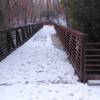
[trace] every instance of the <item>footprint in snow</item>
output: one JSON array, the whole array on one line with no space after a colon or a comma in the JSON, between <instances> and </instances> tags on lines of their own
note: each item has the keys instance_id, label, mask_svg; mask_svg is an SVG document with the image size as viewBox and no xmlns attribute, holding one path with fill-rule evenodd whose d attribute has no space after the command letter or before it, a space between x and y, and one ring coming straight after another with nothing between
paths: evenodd
<instances>
[{"instance_id":1,"label":"footprint in snow","mask_svg":"<svg viewBox=\"0 0 100 100\"><path fill-rule=\"evenodd\" d=\"M73 97L75 95L72 93L68 94Z\"/></svg>"},{"instance_id":2,"label":"footprint in snow","mask_svg":"<svg viewBox=\"0 0 100 100\"><path fill-rule=\"evenodd\" d=\"M38 67L44 69L44 66L40 65L37 65Z\"/></svg>"},{"instance_id":3,"label":"footprint in snow","mask_svg":"<svg viewBox=\"0 0 100 100\"><path fill-rule=\"evenodd\" d=\"M0 86L12 86L14 84L10 83L1 83Z\"/></svg>"},{"instance_id":4,"label":"footprint in snow","mask_svg":"<svg viewBox=\"0 0 100 100\"><path fill-rule=\"evenodd\" d=\"M68 84L68 81L64 81L61 83L65 84Z\"/></svg>"},{"instance_id":5,"label":"footprint in snow","mask_svg":"<svg viewBox=\"0 0 100 100\"><path fill-rule=\"evenodd\" d=\"M58 79L62 80L64 79L60 76L58 76Z\"/></svg>"},{"instance_id":6,"label":"footprint in snow","mask_svg":"<svg viewBox=\"0 0 100 100\"><path fill-rule=\"evenodd\" d=\"M83 98L79 98L79 100L85 100Z\"/></svg>"},{"instance_id":7,"label":"footprint in snow","mask_svg":"<svg viewBox=\"0 0 100 100\"><path fill-rule=\"evenodd\" d=\"M39 70L34 72L39 73L45 72L43 70Z\"/></svg>"},{"instance_id":8,"label":"footprint in snow","mask_svg":"<svg viewBox=\"0 0 100 100\"><path fill-rule=\"evenodd\" d=\"M47 65L50 65L52 63L47 63Z\"/></svg>"},{"instance_id":9,"label":"footprint in snow","mask_svg":"<svg viewBox=\"0 0 100 100\"><path fill-rule=\"evenodd\" d=\"M48 92L53 92L53 90L48 90Z\"/></svg>"},{"instance_id":10,"label":"footprint in snow","mask_svg":"<svg viewBox=\"0 0 100 100\"><path fill-rule=\"evenodd\" d=\"M18 70L21 72L25 70L20 70L22 69Z\"/></svg>"},{"instance_id":11,"label":"footprint in snow","mask_svg":"<svg viewBox=\"0 0 100 100\"><path fill-rule=\"evenodd\" d=\"M20 81L16 82L19 83L23 83Z\"/></svg>"},{"instance_id":12,"label":"footprint in snow","mask_svg":"<svg viewBox=\"0 0 100 100\"><path fill-rule=\"evenodd\" d=\"M60 80L56 81L52 81L51 84L59 84L60 82Z\"/></svg>"},{"instance_id":13,"label":"footprint in snow","mask_svg":"<svg viewBox=\"0 0 100 100\"><path fill-rule=\"evenodd\" d=\"M61 91L55 90L56 93L59 93Z\"/></svg>"},{"instance_id":14,"label":"footprint in snow","mask_svg":"<svg viewBox=\"0 0 100 100\"><path fill-rule=\"evenodd\" d=\"M29 65L33 62L27 62L28 66Z\"/></svg>"},{"instance_id":15,"label":"footprint in snow","mask_svg":"<svg viewBox=\"0 0 100 100\"><path fill-rule=\"evenodd\" d=\"M38 100L39 98L40 97L36 97L34 98Z\"/></svg>"},{"instance_id":16,"label":"footprint in snow","mask_svg":"<svg viewBox=\"0 0 100 100\"><path fill-rule=\"evenodd\" d=\"M41 93L41 91L38 91L38 93Z\"/></svg>"},{"instance_id":17,"label":"footprint in snow","mask_svg":"<svg viewBox=\"0 0 100 100\"><path fill-rule=\"evenodd\" d=\"M37 84L41 84L45 83L44 79L43 81L37 81Z\"/></svg>"},{"instance_id":18,"label":"footprint in snow","mask_svg":"<svg viewBox=\"0 0 100 100\"><path fill-rule=\"evenodd\" d=\"M41 65L37 65L38 67L35 72L38 73L40 73L44 72L44 67Z\"/></svg>"},{"instance_id":19,"label":"footprint in snow","mask_svg":"<svg viewBox=\"0 0 100 100\"><path fill-rule=\"evenodd\" d=\"M57 100L57 98L55 97L53 97L52 100Z\"/></svg>"},{"instance_id":20,"label":"footprint in snow","mask_svg":"<svg viewBox=\"0 0 100 100\"><path fill-rule=\"evenodd\" d=\"M25 64L21 64L21 66L25 66Z\"/></svg>"},{"instance_id":21,"label":"footprint in snow","mask_svg":"<svg viewBox=\"0 0 100 100\"><path fill-rule=\"evenodd\" d=\"M23 77L23 79L26 79L26 77Z\"/></svg>"},{"instance_id":22,"label":"footprint in snow","mask_svg":"<svg viewBox=\"0 0 100 100\"><path fill-rule=\"evenodd\" d=\"M29 81L25 81L25 84L29 84Z\"/></svg>"},{"instance_id":23,"label":"footprint in snow","mask_svg":"<svg viewBox=\"0 0 100 100\"><path fill-rule=\"evenodd\" d=\"M22 94L23 92L21 89L20 93Z\"/></svg>"}]
</instances>

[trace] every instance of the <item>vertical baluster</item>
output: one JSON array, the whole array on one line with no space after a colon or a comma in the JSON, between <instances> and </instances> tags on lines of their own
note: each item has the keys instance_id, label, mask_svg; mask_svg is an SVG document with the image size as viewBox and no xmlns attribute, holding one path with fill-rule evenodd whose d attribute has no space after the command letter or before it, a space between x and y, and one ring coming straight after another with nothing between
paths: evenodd
<instances>
[{"instance_id":1,"label":"vertical baluster","mask_svg":"<svg viewBox=\"0 0 100 100\"><path fill-rule=\"evenodd\" d=\"M25 33L24 28L21 29L22 35L22 41L26 40L25 39Z\"/></svg>"},{"instance_id":2,"label":"vertical baluster","mask_svg":"<svg viewBox=\"0 0 100 100\"><path fill-rule=\"evenodd\" d=\"M29 38L31 35L31 27L29 25Z\"/></svg>"},{"instance_id":3,"label":"vertical baluster","mask_svg":"<svg viewBox=\"0 0 100 100\"><path fill-rule=\"evenodd\" d=\"M81 74L80 78L81 82L85 82L84 83L87 81L86 76L84 63L85 57L84 58L85 54L85 47L86 39L86 35L84 35L80 38L81 48Z\"/></svg>"},{"instance_id":4,"label":"vertical baluster","mask_svg":"<svg viewBox=\"0 0 100 100\"><path fill-rule=\"evenodd\" d=\"M28 38L28 29L29 28L25 27L26 33L26 38Z\"/></svg>"},{"instance_id":5,"label":"vertical baluster","mask_svg":"<svg viewBox=\"0 0 100 100\"><path fill-rule=\"evenodd\" d=\"M30 33L32 36L32 26L30 26Z\"/></svg>"},{"instance_id":6,"label":"vertical baluster","mask_svg":"<svg viewBox=\"0 0 100 100\"><path fill-rule=\"evenodd\" d=\"M16 32L16 43L18 47L21 43L21 40L20 35L17 29Z\"/></svg>"}]
</instances>

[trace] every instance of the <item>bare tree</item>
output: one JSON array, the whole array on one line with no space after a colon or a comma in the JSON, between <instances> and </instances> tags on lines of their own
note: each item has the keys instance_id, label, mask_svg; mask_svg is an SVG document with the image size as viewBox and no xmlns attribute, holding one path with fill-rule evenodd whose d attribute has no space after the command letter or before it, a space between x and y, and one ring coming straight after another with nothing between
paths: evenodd
<instances>
[{"instance_id":1,"label":"bare tree","mask_svg":"<svg viewBox=\"0 0 100 100\"><path fill-rule=\"evenodd\" d=\"M57 19L58 24L59 22L59 2L60 1L56 0L51 1L53 2L55 14L55 15Z\"/></svg>"},{"instance_id":2,"label":"bare tree","mask_svg":"<svg viewBox=\"0 0 100 100\"><path fill-rule=\"evenodd\" d=\"M6 13L7 13L6 9L8 6L7 7L8 0L0 0L0 29L6 28L7 26Z\"/></svg>"}]
</instances>

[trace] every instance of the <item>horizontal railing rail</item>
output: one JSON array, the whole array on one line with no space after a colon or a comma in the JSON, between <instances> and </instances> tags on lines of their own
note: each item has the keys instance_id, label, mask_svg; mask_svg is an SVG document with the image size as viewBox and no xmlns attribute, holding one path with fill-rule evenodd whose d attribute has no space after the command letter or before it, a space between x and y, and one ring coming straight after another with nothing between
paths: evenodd
<instances>
[{"instance_id":1,"label":"horizontal railing rail","mask_svg":"<svg viewBox=\"0 0 100 100\"><path fill-rule=\"evenodd\" d=\"M37 24L30 25L18 27L10 29L2 30L0 32L0 61L3 59L13 51L24 43L40 29L43 27L43 24L39 23Z\"/></svg>"},{"instance_id":2,"label":"horizontal railing rail","mask_svg":"<svg viewBox=\"0 0 100 100\"><path fill-rule=\"evenodd\" d=\"M99 42L97 43L91 43L87 42L85 48L85 60L84 61L85 71L87 75L86 80L88 80L91 79L89 80L94 79L100 79L100 43Z\"/></svg>"}]
</instances>

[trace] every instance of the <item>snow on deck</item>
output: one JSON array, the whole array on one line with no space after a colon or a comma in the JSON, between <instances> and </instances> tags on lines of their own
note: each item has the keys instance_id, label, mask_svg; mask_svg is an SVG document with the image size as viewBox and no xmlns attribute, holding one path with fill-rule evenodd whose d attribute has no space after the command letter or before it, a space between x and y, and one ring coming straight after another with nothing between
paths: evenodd
<instances>
[{"instance_id":1,"label":"snow on deck","mask_svg":"<svg viewBox=\"0 0 100 100\"><path fill-rule=\"evenodd\" d=\"M72 66L68 60L67 56L66 56L65 52L55 47L52 42L51 37L54 34L56 34L56 32L53 26L44 26L40 31L27 42L22 46L15 51L0 63L0 100L100 100L100 87L90 87L86 85L88 84L83 84L78 82L78 79L76 75L74 75L74 70Z\"/></svg>"}]
</instances>

